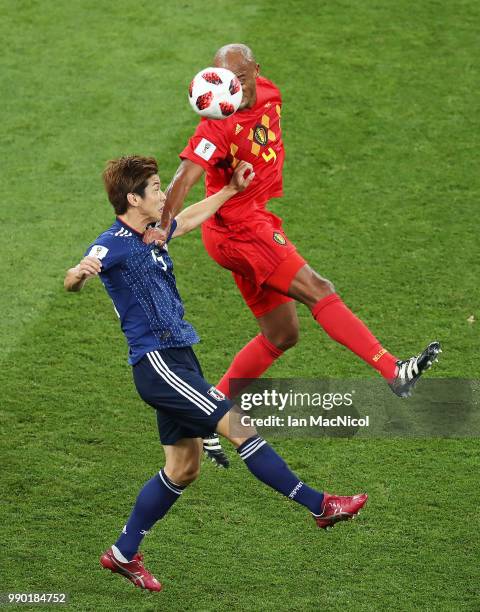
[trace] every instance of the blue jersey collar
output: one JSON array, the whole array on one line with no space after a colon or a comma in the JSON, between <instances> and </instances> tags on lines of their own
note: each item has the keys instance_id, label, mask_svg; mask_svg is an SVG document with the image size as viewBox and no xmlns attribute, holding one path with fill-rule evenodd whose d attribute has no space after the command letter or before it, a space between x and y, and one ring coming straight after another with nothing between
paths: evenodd
<instances>
[{"instance_id":1,"label":"blue jersey collar","mask_svg":"<svg viewBox=\"0 0 480 612\"><path fill-rule=\"evenodd\" d=\"M139 232L118 217L116 219L118 224L119 224L123 227L129 231L133 233L141 239L143 239L144 233L145 232Z\"/></svg>"}]
</instances>

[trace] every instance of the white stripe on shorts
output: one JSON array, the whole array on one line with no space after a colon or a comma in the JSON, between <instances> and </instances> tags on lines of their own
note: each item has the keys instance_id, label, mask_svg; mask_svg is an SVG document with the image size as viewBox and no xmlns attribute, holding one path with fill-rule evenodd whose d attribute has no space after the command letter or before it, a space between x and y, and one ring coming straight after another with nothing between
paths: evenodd
<instances>
[{"instance_id":1,"label":"white stripe on shorts","mask_svg":"<svg viewBox=\"0 0 480 612\"><path fill-rule=\"evenodd\" d=\"M185 387L191 394L197 397L199 401L203 403L207 409L210 408L212 412L216 410L218 404L214 402L206 397L197 389L188 384L186 381L181 378L172 370L171 370L163 359L158 351L154 351L154 356L162 370L166 372L170 377L171 375L173 381L177 381L181 385Z\"/></svg>"},{"instance_id":2,"label":"white stripe on shorts","mask_svg":"<svg viewBox=\"0 0 480 612\"><path fill-rule=\"evenodd\" d=\"M195 389L189 385L170 370L159 356L157 351L146 354L152 366L165 382L183 396L190 401L208 415L212 414L216 407L213 403L203 396Z\"/></svg>"}]
</instances>

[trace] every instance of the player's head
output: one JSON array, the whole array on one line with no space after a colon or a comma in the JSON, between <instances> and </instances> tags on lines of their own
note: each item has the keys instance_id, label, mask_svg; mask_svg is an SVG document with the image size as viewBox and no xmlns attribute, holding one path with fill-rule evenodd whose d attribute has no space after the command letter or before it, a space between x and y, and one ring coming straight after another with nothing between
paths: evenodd
<instances>
[{"instance_id":1,"label":"player's head","mask_svg":"<svg viewBox=\"0 0 480 612\"><path fill-rule=\"evenodd\" d=\"M165 200L165 195L160 188L160 179L158 173L158 165L155 158L132 155L122 157L108 161L103 174L103 180L108 196L117 216L126 214L130 210L136 210L147 222L160 220Z\"/></svg>"},{"instance_id":2,"label":"player's head","mask_svg":"<svg viewBox=\"0 0 480 612\"><path fill-rule=\"evenodd\" d=\"M239 79L242 85L243 95L239 109L248 108L254 105L256 100L256 79L259 73L259 67L250 48L243 44L236 43L226 45L220 48L216 53L214 59L214 66L230 69Z\"/></svg>"}]
</instances>

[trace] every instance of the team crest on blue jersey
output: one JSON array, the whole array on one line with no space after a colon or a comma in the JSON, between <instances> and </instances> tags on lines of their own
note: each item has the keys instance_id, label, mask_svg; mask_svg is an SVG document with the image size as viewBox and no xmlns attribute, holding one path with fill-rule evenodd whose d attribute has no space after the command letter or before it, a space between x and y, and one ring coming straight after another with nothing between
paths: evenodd
<instances>
[{"instance_id":1,"label":"team crest on blue jersey","mask_svg":"<svg viewBox=\"0 0 480 612\"><path fill-rule=\"evenodd\" d=\"M212 386L207 392L211 397L217 401L221 401L225 400L226 396L219 390L216 387Z\"/></svg>"}]
</instances>

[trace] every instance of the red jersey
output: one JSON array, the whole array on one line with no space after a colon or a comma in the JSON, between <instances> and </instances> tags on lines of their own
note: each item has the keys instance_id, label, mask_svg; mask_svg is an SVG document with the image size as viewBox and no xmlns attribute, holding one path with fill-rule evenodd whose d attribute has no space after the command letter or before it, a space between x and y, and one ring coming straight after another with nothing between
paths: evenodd
<instances>
[{"instance_id":1,"label":"red jersey","mask_svg":"<svg viewBox=\"0 0 480 612\"><path fill-rule=\"evenodd\" d=\"M256 81L256 102L253 107L238 111L224 120L216 120L202 119L184 150L180 154L180 158L190 160L202 166L206 172L206 186L207 196L214 194L229 182L235 167L242 160L252 163L256 176L250 186L227 201L209 222L223 226L249 221L263 211L268 199L283 196L282 183L282 170L285 153L281 135L280 121L281 109L281 95L277 87L270 81L259 76Z\"/></svg>"}]
</instances>

